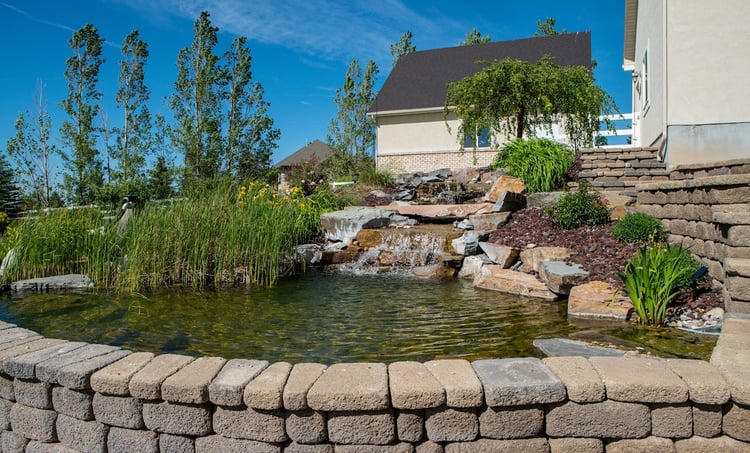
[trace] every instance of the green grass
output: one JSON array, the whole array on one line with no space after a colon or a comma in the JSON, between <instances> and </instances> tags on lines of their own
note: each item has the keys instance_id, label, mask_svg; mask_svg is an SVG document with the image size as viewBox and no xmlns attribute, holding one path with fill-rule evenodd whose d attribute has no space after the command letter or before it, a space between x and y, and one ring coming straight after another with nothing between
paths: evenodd
<instances>
[{"instance_id":1,"label":"green grass","mask_svg":"<svg viewBox=\"0 0 750 453\"><path fill-rule=\"evenodd\" d=\"M508 175L521 179L527 187L527 193L544 192L557 190L565 184L567 173L574 160L574 152L566 145L547 139L517 139L504 146L497 156L493 165L494 169L506 168Z\"/></svg>"}]
</instances>

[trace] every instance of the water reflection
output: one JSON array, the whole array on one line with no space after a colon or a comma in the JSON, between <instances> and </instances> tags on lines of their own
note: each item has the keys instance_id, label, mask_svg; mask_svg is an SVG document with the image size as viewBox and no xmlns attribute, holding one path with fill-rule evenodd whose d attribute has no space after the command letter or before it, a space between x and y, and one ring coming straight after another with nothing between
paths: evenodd
<instances>
[{"instance_id":1,"label":"water reflection","mask_svg":"<svg viewBox=\"0 0 750 453\"><path fill-rule=\"evenodd\" d=\"M315 362L427 360L437 357L461 357L471 359L497 357L539 356L531 342L536 338L566 337L619 345L629 348L641 347L659 354L707 358L716 338L686 334L669 329L658 331L614 323L571 321L567 320L565 303L515 297L473 288L470 282L458 280L437 282L399 276L327 274L312 272L280 283L277 287L199 292L175 289L142 295L126 295L101 291L80 293L40 294L0 302L0 319L34 330L48 337L111 344L139 351L168 352L196 355L218 355L228 358L260 358L272 361Z\"/></svg>"}]
</instances>

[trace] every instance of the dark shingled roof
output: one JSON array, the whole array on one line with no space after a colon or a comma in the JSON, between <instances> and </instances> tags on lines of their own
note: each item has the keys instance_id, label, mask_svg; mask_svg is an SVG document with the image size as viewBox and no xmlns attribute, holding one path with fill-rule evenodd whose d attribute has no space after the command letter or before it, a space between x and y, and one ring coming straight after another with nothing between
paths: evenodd
<instances>
[{"instance_id":1,"label":"dark shingled roof","mask_svg":"<svg viewBox=\"0 0 750 453\"><path fill-rule=\"evenodd\" d=\"M289 167L306 164L311 162L320 163L327 159L334 151L325 143L319 140L315 140L284 159L276 164L275 167L280 168L285 167Z\"/></svg>"},{"instance_id":2,"label":"dark shingled roof","mask_svg":"<svg viewBox=\"0 0 750 453\"><path fill-rule=\"evenodd\" d=\"M370 108L368 113L443 107L445 103L447 84L472 75L483 68L478 62L490 62L510 57L526 61L535 62L545 55L552 55L556 64L564 66L580 66L591 67L591 32L578 32L565 34L530 38L422 51L411 52L401 57L382 87Z\"/></svg>"}]
</instances>

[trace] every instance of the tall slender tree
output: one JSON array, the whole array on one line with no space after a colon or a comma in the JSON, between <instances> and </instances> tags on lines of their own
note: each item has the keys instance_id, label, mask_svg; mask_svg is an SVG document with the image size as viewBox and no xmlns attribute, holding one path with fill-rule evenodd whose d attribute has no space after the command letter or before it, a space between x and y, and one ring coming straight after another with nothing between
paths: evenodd
<instances>
[{"instance_id":1,"label":"tall slender tree","mask_svg":"<svg viewBox=\"0 0 750 453\"><path fill-rule=\"evenodd\" d=\"M34 96L34 111L20 114L15 123L16 135L7 141L7 151L18 170L18 183L25 194L25 198L32 200L33 207L49 207L52 192L49 159L59 151L51 142L50 137L52 125L50 116L47 108L47 101L44 95L44 85L40 79L37 85L37 92Z\"/></svg>"},{"instance_id":2,"label":"tall slender tree","mask_svg":"<svg viewBox=\"0 0 750 453\"><path fill-rule=\"evenodd\" d=\"M280 136L280 130L273 127L273 122L268 113L269 104L263 99L264 90L260 83L252 81L251 60L250 49L245 46L247 40L245 36L234 39L230 49L224 56L226 68L228 87L226 158L226 170L228 174L235 174L241 177L253 176L270 167L272 152L277 146L276 142Z\"/></svg>"},{"instance_id":3,"label":"tall slender tree","mask_svg":"<svg viewBox=\"0 0 750 453\"><path fill-rule=\"evenodd\" d=\"M19 191L16 185L13 171L6 159L4 155L0 154L0 212L6 215L0 215L0 230L4 230L7 225L7 216L13 215L19 211Z\"/></svg>"},{"instance_id":4,"label":"tall slender tree","mask_svg":"<svg viewBox=\"0 0 750 453\"><path fill-rule=\"evenodd\" d=\"M116 180L123 185L126 191L130 191L136 180L144 176L146 158L151 152L153 145L152 118L147 105L150 98L150 92L145 83L145 73L144 69L149 55L147 43L140 39L138 30L133 30L124 40L121 50L122 58L119 63L120 70L119 77L119 89L116 95L116 100L123 113L123 120L122 127L116 131L117 139L113 155L119 161L119 170Z\"/></svg>"},{"instance_id":5,"label":"tall slender tree","mask_svg":"<svg viewBox=\"0 0 750 453\"><path fill-rule=\"evenodd\" d=\"M390 52L393 58L392 63L392 67L396 67L395 66L401 56L405 55L411 52L416 52L416 46L412 42L412 32L407 30L402 36L398 42L390 45Z\"/></svg>"},{"instance_id":6,"label":"tall slender tree","mask_svg":"<svg viewBox=\"0 0 750 453\"><path fill-rule=\"evenodd\" d=\"M375 142L375 126L373 120L366 115L366 113L374 99L374 86L378 68L372 60L368 61L367 65L363 73L357 60L353 60L348 67L342 88L337 90L334 102L338 108L337 116L330 124L327 140L329 144L340 157L350 159L353 165L363 158L371 156Z\"/></svg>"},{"instance_id":7,"label":"tall slender tree","mask_svg":"<svg viewBox=\"0 0 750 453\"><path fill-rule=\"evenodd\" d=\"M176 91L169 100L177 123L172 130L173 145L184 154L185 173L183 183L188 186L197 178L213 178L219 173L223 147L221 128L222 121L221 110L226 78L220 65L220 59L213 51L217 44L218 27L211 26L210 14L204 10L194 24L194 39L191 47L180 50L177 61L178 77L174 85Z\"/></svg>"},{"instance_id":8,"label":"tall slender tree","mask_svg":"<svg viewBox=\"0 0 750 453\"><path fill-rule=\"evenodd\" d=\"M101 163L96 145L96 129L93 121L98 116L99 107L98 103L102 96L97 87L100 68L104 61L102 57L102 45L104 40L93 25L87 23L84 27L74 32L68 43L74 54L67 60L65 75L68 85L69 96L62 102L62 107L71 119L62 123L61 130L61 137L65 147L62 154L66 171L63 177L67 200L76 204L92 203L96 188L102 185L102 174Z\"/></svg>"}]
</instances>

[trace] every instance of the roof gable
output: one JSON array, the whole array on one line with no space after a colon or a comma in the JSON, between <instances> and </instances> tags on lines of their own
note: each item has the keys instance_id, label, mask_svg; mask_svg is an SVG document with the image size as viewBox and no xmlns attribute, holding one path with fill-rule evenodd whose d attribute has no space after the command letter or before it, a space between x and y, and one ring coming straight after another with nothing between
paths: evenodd
<instances>
[{"instance_id":1,"label":"roof gable","mask_svg":"<svg viewBox=\"0 0 750 453\"><path fill-rule=\"evenodd\" d=\"M326 160L333 152L331 147L319 140L315 140L279 162L274 166L278 168L283 167L291 167L305 164L313 162L316 163L320 163Z\"/></svg>"},{"instance_id":2,"label":"roof gable","mask_svg":"<svg viewBox=\"0 0 750 453\"><path fill-rule=\"evenodd\" d=\"M484 67L477 62L491 62L509 57L526 61L535 62L547 55L552 55L556 64L566 66L580 66L591 67L591 36L590 31L538 37L412 52L401 57L386 80L370 108L368 113L444 107L448 83L455 82L478 72Z\"/></svg>"}]
</instances>

